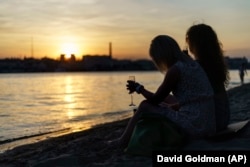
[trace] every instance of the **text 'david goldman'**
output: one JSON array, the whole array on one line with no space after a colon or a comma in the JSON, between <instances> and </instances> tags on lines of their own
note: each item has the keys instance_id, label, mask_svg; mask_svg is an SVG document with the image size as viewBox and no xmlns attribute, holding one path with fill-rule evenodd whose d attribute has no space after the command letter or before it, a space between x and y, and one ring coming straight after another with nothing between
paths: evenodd
<instances>
[{"instance_id":1,"label":"text 'david goldman'","mask_svg":"<svg viewBox=\"0 0 250 167\"><path fill-rule=\"evenodd\" d=\"M206 151L180 151L176 152L168 151L161 151L157 152L153 152L153 165L154 167L169 166L181 166L188 165L203 166L201 167L208 166L227 166L227 165L240 167L241 166L247 166L250 164L248 161L249 155L250 157L250 152L248 151Z\"/></svg>"}]
</instances>

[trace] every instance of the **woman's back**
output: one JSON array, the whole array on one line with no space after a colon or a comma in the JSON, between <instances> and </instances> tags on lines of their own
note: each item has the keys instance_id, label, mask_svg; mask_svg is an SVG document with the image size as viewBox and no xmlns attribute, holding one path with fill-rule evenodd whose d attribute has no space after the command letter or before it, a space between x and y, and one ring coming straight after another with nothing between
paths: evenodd
<instances>
[{"instance_id":1,"label":"woman's back","mask_svg":"<svg viewBox=\"0 0 250 167\"><path fill-rule=\"evenodd\" d=\"M229 101L228 96L226 91L225 86L224 80L217 78L219 76L216 76L217 74L211 63L210 68L209 70L208 66L209 65L205 66L201 63L200 64L205 71L207 75L213 89L214 93L214 97L216 121L216 130L219 131L220 131L226 128L229 123L230 119L230 114Z\"/></svg>"},{"instance_id":2,"label":"woman's back","mask_svg":"<svg viewBox=\"0 0 250 167\"><path fill-rule=\"evenodd\" d=\"M213 91L209 82L208 78L207 78L205 73L201 67L200 68L199 64L194 61L190 63L186 63L178 62L174 65L178 67L179 71L180 69L181 76L180 80L176 87L177 89L173 92L181 106L182 103L186 103L189 101L193 101L198 100L202 98L212 97L213 95Z\"/></svg>"},{"instance_id":3,"label":"woman's back","mask_svg":"<svg viewBox=\"0 0 250 167\"><path fill-rule=\"evenodd\" d=\"M195 57L206 73L214 92L214 100L215 104L216 116L217 131L224 129L228 125L230 117L229 103L227 93L224 87L228 84L229 78L229 74L227 66L225 63L220 41L218 39L217 35L214 30L210 26L203 24L197 24L199 25L194 25L189 28L186 35L186 39L189 46L190 51L194 54Z\"/></svg>"},{"instance_id":4,"label":"woman's back","mask_svg":"<svg viewBox=\"0 0 250 167\"><path fill-rule=\"evenodd\" d=\"M191 63L176 62L175 66L179 69L181 78L180 78L178 83L173 91L173 94L176 98L180 104L180 107L178 112L171 111L166 113L168 118L169 118L179 125L184 129L192 136L201 137L205 135L214 134L216 129L215 120L215 116L213 96L213 92L212 88L204 71L197 62L194 61Z\"/></svg>"}]
</instances>

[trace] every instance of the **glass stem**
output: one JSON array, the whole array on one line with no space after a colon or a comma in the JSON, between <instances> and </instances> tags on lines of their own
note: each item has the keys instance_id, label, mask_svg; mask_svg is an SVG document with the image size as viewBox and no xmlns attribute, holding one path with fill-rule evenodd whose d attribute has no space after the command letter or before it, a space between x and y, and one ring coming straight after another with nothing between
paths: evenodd
<instances>
[{"instance_id":1,"label":"glass stem","mask_svg":"<svg viewBox=\"0 0 250 167\"><path fill-rule=\"evenodd\" d=\"M131 93L131 104L133 104L133 95Z\"/></svg>"}]
</instances>

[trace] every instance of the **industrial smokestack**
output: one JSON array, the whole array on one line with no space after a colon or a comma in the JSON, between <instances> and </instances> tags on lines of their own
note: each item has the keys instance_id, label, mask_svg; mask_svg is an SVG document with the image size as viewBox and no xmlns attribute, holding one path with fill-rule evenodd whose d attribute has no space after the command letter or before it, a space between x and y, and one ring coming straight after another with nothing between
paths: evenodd
<instances>
[{"instance_id":1,"label":"industrial smokestack","mask_svg":"<svg viewBox=\"0 0 250 167\"><path fill-rule=\"evenodd\" d=\"M112 42L109 42L109 56L111 60L112 58Z\"/></svg>"}]
</instances>

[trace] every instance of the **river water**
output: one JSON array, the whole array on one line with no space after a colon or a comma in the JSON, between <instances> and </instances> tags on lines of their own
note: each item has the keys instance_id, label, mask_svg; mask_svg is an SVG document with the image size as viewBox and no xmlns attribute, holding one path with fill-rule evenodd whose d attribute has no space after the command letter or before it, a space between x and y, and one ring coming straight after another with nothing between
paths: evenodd
<instances>
[{"instance_id":1,"label":"river water","mask_svg":"<svg viewBox=\"0 0 250 167\"><path fill-rule=\"evenodd\" d=\"M90 72L68 73L35 73L13 74L0 74L0 145L8 143L13 139L16 140L47 133L65 131L69 132L90 128L95 125L129 117L132 115L132 107L129 105L131 100L125 87L127 79L131 75L135 76L137 81L143 84L148 90L155 91L163 79L163 75L157 71L143 72L135 72ZM228 89L240 85L238 71L229 70L231 79ZM133 97L136 107L143 99L140 95L134 94ZM248 74L245 78L245 82L250 82L250 74L248 70Z\"/></svg>"}]
</instances>

